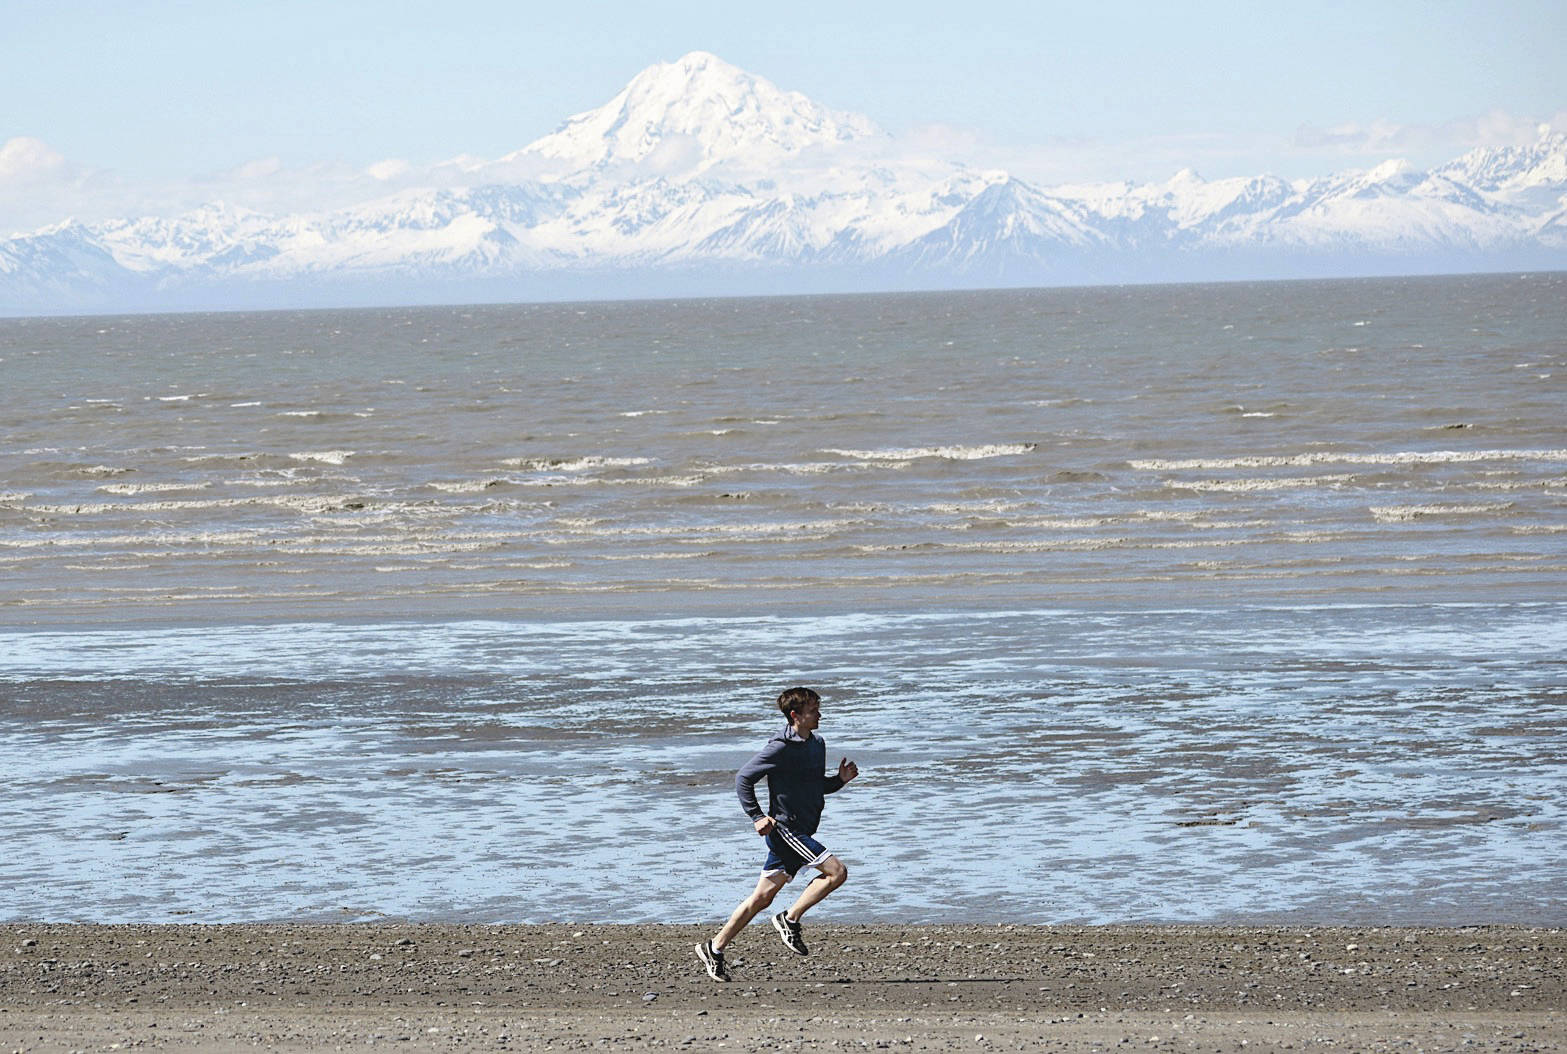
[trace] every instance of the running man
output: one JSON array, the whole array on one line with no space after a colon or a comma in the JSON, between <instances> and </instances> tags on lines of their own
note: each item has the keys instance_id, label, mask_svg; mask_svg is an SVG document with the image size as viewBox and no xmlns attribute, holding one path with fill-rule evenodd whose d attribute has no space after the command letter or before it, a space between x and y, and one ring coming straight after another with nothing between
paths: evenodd
<instances>
[{"instance_id":1,"label":"running man","mask_svg":"<svg viewBox=\"0 0 1567 1054\"><path fill-rule=\"evenodd\" d=\"M824 794L836 792L859 775L856 764L841 758L836 775L827 775L825 742L814 733L820 722L820 695L811 689L796 686L782 693L776 703L789 722L736 775L736 792L757 833L766 838L768 853L755 889L736 909L715 936L695 946L695 953L712 979L728 982L723 953L730 941L766 907L802 867L819 869L789 910L776 913L771 920L785 946L800 956L809 954L799 926L803 914L847 881L847 867L814 837L824 805ZM765 815L758 803L754 785L765 777L769 785L769 807Z\"/></svg>"}]
</instances>

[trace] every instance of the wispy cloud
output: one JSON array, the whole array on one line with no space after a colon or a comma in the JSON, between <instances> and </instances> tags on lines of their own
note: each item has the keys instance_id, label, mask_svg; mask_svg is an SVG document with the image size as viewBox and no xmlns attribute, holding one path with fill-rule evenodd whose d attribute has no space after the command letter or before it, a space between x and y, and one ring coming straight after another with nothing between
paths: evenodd
<instances>
[{"instance_id":1,"label":"wispy cloud","mask_svg":"<svg viewBox=\"0 0 1567 1054\"><path fill-rule=\"evenodd\" d=\"M408 175L412 170L410 163L402 159L385 159L367 166L364 171L370 178L382 183L392 182Z\"/></svg>"},{"instance_id":2,"label":"wispy cloud","mask_svg":"<svg viewBox=\"0 0 1567 1054\"><path fill-rule=\"evenodd\" d=\"M0 145L0 185L13 189L55 178L66 165L66 159L41 139L21 136L12 138Z\"/></svg>"},{"instance_id":3,"label":"wispy cloud","mask_svg":"<svg viewBox=\"0 0 1567 1054\"><path fill-rule=\"evenodd\" d=\"M1194 169L1209 179L1267 174L1288 178L1324 176L1349 169L1368 169L1388 160L1406 159L1419 168L1430 168L1475 149L1526 145L1537 141L1543 128L1567 131L1567 110L1543 118L1493 111L1436 125L1414 125L1387 121L1299 127L1291 131L1165 135L1119 140L1092 138L1055 138L1023 146L995 143L963 130L934 126L915 130L900 140L900 148L915 156L933 151L975 167L1001 168L1043 186L1085 182L1158 182L1183 169Z\"/></svg>"},{"instance_id":4,"label":"wispy cloud","mask_svg":"<svg viewBox=\"0 0 1567 1054\"><path fill-rule=\"evenodd\" d=\"M1472 149L1527 145L1538 138L1542 122L1558 129L1567 127L1567 111L1558 112L1545 120L1517 116L1500 110L1492 111L1440 124L1404 124L1382 120L1367 124L1349 123L1326 127L1303 125L1296 130L1290 144L1293 149L1311 154L1359 156L1369 153L1390 154L1458 154Z\"/></svg>"},{"instance_id":5,"label":"wispy cloud","mask_svg":"<svg viewBox=\"0 0 1567 1054\"><path fill-rule=\"evenodd\" d=\"M107 218L111 213L99 210L103 206L129 204L115 195L116 181L112 174L73 162L45 141L34 137L17 136L0 143L0 236L27 231L72 218L91 219Z\"/></svg>"},{"instance_id":6,"label":"wispy cloud","mask_svg":"<svg viewBox=\"0 0 1567 1054\"><path fill-rule=\"evenodd\" d=\"M167 181L131 181L112 171L93 169L70 160L41 140L19 137L0 145L0 237L25 233L68 220L90 223L109 219L148 216L171 217L215 202L267 214L314 213L359 203L411 188L472 185L490 163L471 158L459 158L419 167L403 159L386 159L361 168L338 161L293 166L274 156L251 159L223 170Z\"/></svg>"}]
</instances>

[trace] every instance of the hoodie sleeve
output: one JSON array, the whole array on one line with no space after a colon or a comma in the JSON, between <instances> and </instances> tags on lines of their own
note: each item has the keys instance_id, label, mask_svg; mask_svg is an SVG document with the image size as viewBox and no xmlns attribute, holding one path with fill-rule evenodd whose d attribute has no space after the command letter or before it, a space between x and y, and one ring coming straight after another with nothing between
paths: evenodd
<instances>
[{"instance_id":1,"label":"hoodie sleeve","mask_svg":"<svg viewBox=\"0 0 1567 1054\"><path fill-rule=\"evenodd\" d=\"M824 794L830 794L840 790L844 785L844 781L835 773L825 774L827 752L824 740L822 746L823 752L823 766L824 770L823 787Z\"/></svg>"},{"instance_id":2,"label":"hoodie sleeve","mask_svg":"<svg viewBox=\"0 0 1567 1054\"><path fill-rule=\"evenodd\" d=\"M753 821L765 815L757 800L754 784L775 770L779 755L786 745L782 740L773 739L738 771L736 778L736 791L742 808Z\"/></svg>"}]
</instances>

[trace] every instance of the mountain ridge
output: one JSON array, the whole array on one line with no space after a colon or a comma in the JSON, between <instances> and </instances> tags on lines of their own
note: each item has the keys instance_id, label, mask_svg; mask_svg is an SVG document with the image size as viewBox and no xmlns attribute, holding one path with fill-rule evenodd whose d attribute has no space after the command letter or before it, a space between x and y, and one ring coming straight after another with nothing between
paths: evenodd
<instances>
[{"instance_id":1,"label":"mountain ridge","mask_svg":"<svg viewBox=\"0 0 1567 1054\"><path fill-rule=\"evenodd\" d=\"M0 242L0 310L12 313L288 305L390 297L428 301L651 295L675 291L754 292L1215 279L1567 267L1567 135L1543 126L1531 145L1474 150L1425 172L1395 158L1369 169L1289 182L1266 174L1207 181L1188 168L1161 183L1036 186L1010 173L937 160L899 160L890 137L865 118L823 107L702 51L647 68L602 106L568 118L557 130L500 159L535 172L530 179L442 189L406 190L345 208L274 216L213 202L176 216L59 223Z\"/></svg>"}]
</instances>

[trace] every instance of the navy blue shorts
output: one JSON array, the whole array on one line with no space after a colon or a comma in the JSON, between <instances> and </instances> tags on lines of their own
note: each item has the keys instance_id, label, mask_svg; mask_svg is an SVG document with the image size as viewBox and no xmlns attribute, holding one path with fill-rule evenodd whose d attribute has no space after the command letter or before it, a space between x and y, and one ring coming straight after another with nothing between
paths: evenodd
<instances>
[{"instance_id":1,"label":"navy blue shorts","mask_svg":"<svg viewBox=\"0 0 1567 1054\"><path fill-rule=\"evenodd\" d=\"M785 873L791 878L803 867L818 866L832 854L826 847L813 838L788 829L781 825L775 825L772 831L765 836L769 852L762 868L763 875Z\"/></svg>"}]
</instances>

